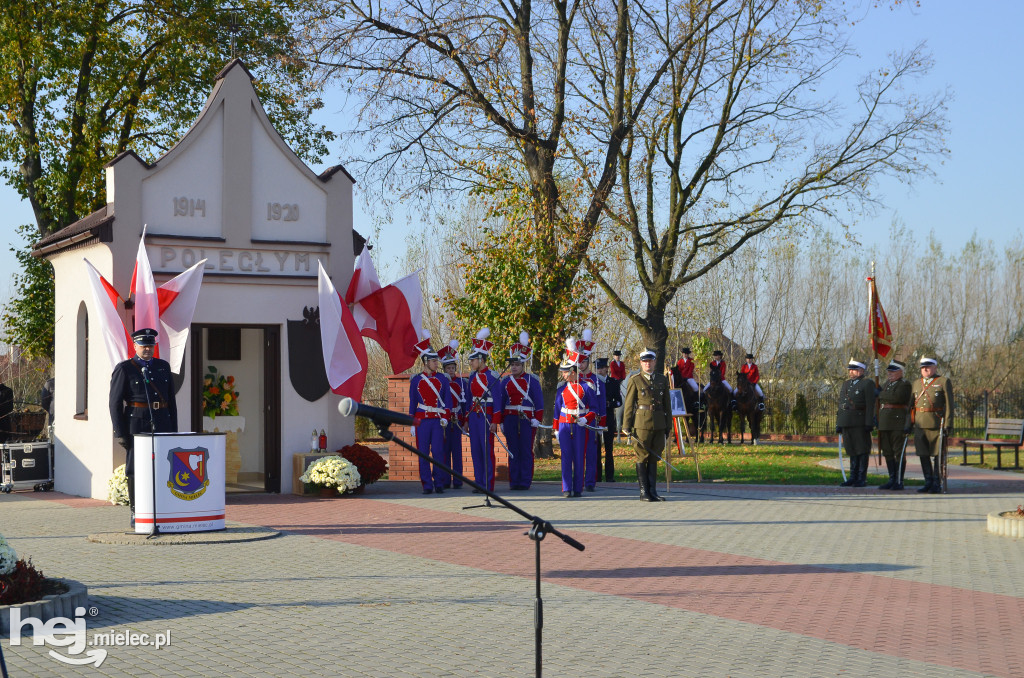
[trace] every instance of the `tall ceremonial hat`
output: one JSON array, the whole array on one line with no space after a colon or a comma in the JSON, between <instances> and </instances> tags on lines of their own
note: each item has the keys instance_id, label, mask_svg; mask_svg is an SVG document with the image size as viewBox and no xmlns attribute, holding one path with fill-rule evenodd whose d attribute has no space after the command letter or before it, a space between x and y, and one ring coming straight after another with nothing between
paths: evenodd
<instances>
[{"instance_id":1,"label":"tall ceremonial hat","mask_svg":"<svg viewBox=\"0 0 1024 678\"><path fill-rule=\"evenodd\" d=\"M858 361L851 357L848 362L847 369L853 369L866 370L866 364L862 362Z\"/></svg>"},{"instance_id":2,"label":"tall ceremonial hat","mask_svg":"<svg viewBox=\"0 0 1024 678\"><path fill-rule=\"evenodd\" d=\"M431 359L439 358L439 354L431 347L430 340L430 334L428 331L424 331L424 338L415 345L416 350L420 353L421 358L425 361Z\"/></svg>"},{"instance_id":3,"label":"tall ceremonial hat","mask_svg":"<svg viewBox=\"0 0 1024 678\"><path fill-rule=\"evenodd\" d=\"M131 337L134 343L141 346L155 346L157 342L157 338L158 334L156 330L151 328L142 328L132 333Z\"/></svg>"},{"instance_id":4,"label":"tall ceremonial hat","mask_svg":"<svg viewBox=\"0 0 1024 678\"><path fill-rule=\"evenodd\" d=\"M897 360L893 359L887 367L887 371L905 371L905 365Z\"/></svg>"},{"instance_id":5,"label":"tall ceremonial hat","mask_svg":"<svg viewBox=\"0 0 1024 678\"><path fill-rule=\"evenodd\" d=\"M593 339L592 331L588 328L583 330L581 338L577 343L579 351L584 358L589 358L593 351L595 343Z\"/></svg>"},{"instance_id":6,"label":"tall ceremonial hat","mask_svg":"<svg viewBox=\"0 0 1024 678\"><path fill-rule=\"evenodd\" d=\"M524 331L520 333L518 341L512 344L509 349L509 360L521 362L527 362L532 354L532 350L529 345L530 336Z\"/></svg>"},{"instance_id":7,"label":"tall ceremonial hat","mask_svg":"<svg viewBox=\"0 0 1024 678\"><path fill-rule=\"evenodd\" d=\"M441 348L438 352L438 357L440 358L443 365L455 363L458 361L458 356L457 349L459 345L459 341L452 339L447 346Z\"/></svg>"},{"instance_id":8,"label":"tall ceremonial hat","mask_svg":"<svg viewBox=\"0 0 1024 678\"><path fill-rule=\"evenodd\" d=\"M582 357L582 353L579 349L578 343L575 338L570 336L566 341L566 351L562 362L558 368L563 371L578 367L579 362Z\"/></svg>"},{"instance_id":9,"label":"tall ceremonial hat","mask_svg":"<svg viewBox=\"0 0 1024 678\"><path fill-rule=\"evenodd\" d=\"M479 358L487 358L490 354L494 342L487 341L490 334L490 329L485 327L480 330L472 342L472 348L468 355L468 359Z\"/></svg>"},{"instance_id":10,"label":"tall ceremonial hat","mask_svg":"<svg viewBox=\"0 0 1024 678\"><path fill-rule=\"evenodd\" d=\"M937 361L933 358L922 356L919 362L919 367L933 366L937 366Z\"/></svg>"}]
</instances>

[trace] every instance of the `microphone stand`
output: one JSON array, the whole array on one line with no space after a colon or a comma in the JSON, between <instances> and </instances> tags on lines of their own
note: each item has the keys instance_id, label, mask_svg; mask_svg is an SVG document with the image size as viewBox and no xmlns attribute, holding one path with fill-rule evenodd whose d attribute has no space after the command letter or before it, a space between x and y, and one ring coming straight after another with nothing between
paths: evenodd
<instances>
[{"instance_id":1,"label":"microphone stand","mask_svg":"<svg viewBox=\"0 0 1024 678\"><path fill-rule=\"evenodd\" d=\"M421 452L415 447L398 438L389 428L390 423L374 421L382 437L389 442L393 442L458 478L468 485L485 494L488 499L492 498L502 506L514 511L531 523L531 529L525 533L535 544L535 600L534 613L535 635L535 676L539 678L542 674L542 650L543 604L541 596L541 583L540 550L541 542L548 533L553 534L570 546L582 552L585 548L583 544L554 528L551 523L539 517L530 514L486 488L458 473L445 464Z\"/></svg>"},{"instance_id":2,"label":"microphone stand","mask_svg":"<svg viewBox=\"0 0 1024 678\"><path fill-rule=\"evenodd\" d=\"M155 537L159 534L159 529L157 523L157 512L156 508L157 502L156 461L155 458L155 438L156 428L153 413L152 403L150 391L150 385L149 370L148 366L143 366L142 372L144 380L150 426L150 441L151 462L153 514L153 529L147 537L147 539Z\"/></svg>"},{"instance_id":3,"label":"microphone stand","mask_svg":"<svg viewBox=\"0 0 1024 678\"><path fill-rule=\"evenodd\" d=\"M495 384L499 384L507 372L513 359L509 358L503 371L494 381L489 384L486 393L473 399L474 406L478 405L483 402L486 396L491 395L492 411L494 407L493 388ZM497 432L490 434L490 426L491 422L487 421L485 431L485 441L483 457L484 465L484 475L485 481L490 478L489 471L489 461L490 453L488 449L488 436L493 435L497 440ZM490 501L491 493L484 492L485 496L483 504L464 506L462 510L466 510L478 508L501 508L501 506L495 506ZM472 380L476 377L477 371L467 382L467 391L472 395ZM487 406L481 404L482 414L486 420L485 410ZM480 488L474 482L473 487ZM472 447L472 437L469 443ZM493 442L490 447L493 451ZM503 506L507 509L511 506Z\"/></svg>"}]
</instances>

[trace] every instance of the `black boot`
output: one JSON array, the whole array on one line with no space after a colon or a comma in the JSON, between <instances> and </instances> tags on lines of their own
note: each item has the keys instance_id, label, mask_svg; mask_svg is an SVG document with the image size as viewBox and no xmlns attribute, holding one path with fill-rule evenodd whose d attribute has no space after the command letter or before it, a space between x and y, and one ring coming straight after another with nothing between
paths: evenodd
<instances>
[{"instance_id":1,"label":"black boot","mask_svg":"<svg viewBox=\"0 0 1024 678\"><path fill-rule=\"evenodd\" d=\"M897 483L897 462L895 458L888 455L884 457L889 478L887 482L878 487L879 490L889 490L894 488Z\"/></svg>"},{"instance_id":2,"label":"black boot","mask_svg":"<svg viewBox=\"0 0 1024 678\"><path fill-rule=\"evenodd\" d=\"M941 461L939 457L935 457L932 462L933 468L933 481L929 493L934 494L943 494L942 481Z\"/></svg>"},{"instance_id":3,"label":"black boot","mask_svg":"<svg viewBox=\"0 0 1024 678\"><path fill-rule=\"evenodd\" d=\"M658 470L657 461L648 461L648 487L650 495L657 501L665 501L665 498L660 496L657 492L657 488L656 488L658 480L657 471Z\"/></svg>"},{"instance_id":4,"label":"black boot","mask_svg":"<svg viewBox=\"0 0 1024 678\"><path fill-rule=\"evenodd\" d=\"M852 485L854 487L860 488L866 486L866 482L867 468L869 459L869 455L859 455L851 460L851 468L854 469L854 481Z\"/></svg>"},{"instance_id":5,"label":"black boot","mask_svg":"<svg viewBox=\"0 0 1024 678\"><path fill-rule=\"evenodd\" d=\"M897 471L896 482L891 489L895 491L902 491L904 488L904 482L906 466L906 456L904 455L899 463L899 467Z\"/></svg>"},{"instance_id":6,"label":"black boot","mask_svg":"<svg viewBox=\"0 0 1024 678\"><path fill-rule=\"evenodd\" d=\"M638 483L640 487L640 501L655 502L658 500L651 496L649 488L648 463L646 462L638 462L636 466Z\"/></svg>"},{"instance_id":7,"label":"black boot","mask_svg":"<svg viewBox=\"0 0 1024 678\"><path fill-rule=\"evenodd\" d=\"M917 490L918 493L926 493L930 491L933 481L933 474L931 464L931 457L919 455L919 460L920 460L925 481L925 485Z\"/></svg>"},{"instance_id":8,"label":"black boot","mask_svg":"<svg viewBox=\"0 0 1024 678\"><path fill-rule=\"evenodd\" d=\"M128 479L128 495L130 514L130 526L133 530L135 526L135 498L134 475L126 476Z\"/></svg>"}]
</instances>

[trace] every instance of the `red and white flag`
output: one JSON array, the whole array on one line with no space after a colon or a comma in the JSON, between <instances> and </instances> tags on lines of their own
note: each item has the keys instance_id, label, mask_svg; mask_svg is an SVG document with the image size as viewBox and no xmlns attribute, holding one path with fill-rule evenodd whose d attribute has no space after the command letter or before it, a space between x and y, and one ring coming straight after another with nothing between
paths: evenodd
<instances>
[{"instance_id":1,"label":"red and white flag","mask_svg":"<svg viewBox=\"0 0 1024 678\"><path fill-rule=\"evenodd\" d=\"M376 329L376 325L374 320L361 304L361 300L382 288L369 253L369 248L364 246L360 254L356 259L352 276L344 298L345 303L351 305L352 313L360 330L368 330L373 333Z\"/></svg>"},{"instance_id":2,"label":"red and white flag","mask_svg":"<svg viewBox=\"0 0 1024 678\"><path fill-rule=\"evenodd\" d=\"M336 290L326 273L321 263L319 263L318 290L320 313L320 327L324 362L329 384L333 393L360 400L366 380L368 360L364 343L353 315Z\"/></svg>"},{"instance_id":3,"label":"red and white flag","mask_svg":"<svg viewBox=\"0 0 1024 678\"><path fill-rule=\"evenodd\" d=\"M387 353L394 373L399 373L413 366L419 354L415 346L422 334L422 318L423 300L418 271L390 285L381 288L361 300L359 304L374 321L374 328L362 327L362 334L377 341Z\"/></svg>"},{"instance_id":4,"label":"red and white flag","mask_svg":"<svg viewBox=\"0 0 1024 678\"><path fill-rule=\"evenodd\" d=\"M159 340L161 354L170 365L172 372L179 373L187 344L190 329L203 277L205 261L204 259L159 287L157 291L160 328Z\"/></svg>"},{"instance_id":5,"label":"red and white flag","mask_svg":"<svg viewBox=\"0 0 1024 678\"><path fill-rule=\"evenodd\" d=\"M95 317L98 321L99 332L110 361L111 371L121 362L128 359L134 354L132 339L117 310L119 296L111 285L88 260L84 259L89 284L92 291L96 309Z\"/></svg>"},{"instance_id":6,"label":"red and white flag","mask_svg":"<svg viewBox=\"0 0 1024 678\"><path fill-rule=\"evenodd\" d=\"M874 352L883 357L888 356L892 349L893 336L886 315L879 300L874 277L869 277L869 300L870 316L869 321L872 347Z\"/></svg>"},{"instance_id":7,"label":"red and white flag","mask_svg":"<svg viewBox=\"0 0 1024 678\"><path fill-rule=\"evenodd\" d=\"M144 227L137 254L136 264L133 273L129 295L134 295L134 331L149 327L160 332L159 313L160 307L157 289L144 243L146 227ZM156 357L164 358L159 348L155 353ZM164 343L162 335L157 339L161 345Z\"/></svg>"}]
</instances>

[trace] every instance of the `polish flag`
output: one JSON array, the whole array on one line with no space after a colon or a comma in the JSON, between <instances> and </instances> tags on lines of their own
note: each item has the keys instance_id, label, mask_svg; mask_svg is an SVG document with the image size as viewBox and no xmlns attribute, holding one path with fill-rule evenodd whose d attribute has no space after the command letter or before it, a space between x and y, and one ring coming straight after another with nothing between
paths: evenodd
<instances>
[{"instance_id":1,"label":"polish flag","mask_svg":"<svg viewBox=\"0 0 1024 678\"><path fill-rule=\"evenodd\" d=\"M87 259L84 259L86 266L87 276L97 311L95 315L98 320L99 333L102 338L111 366L111 371L121 362L128 359L134 354L132 339L117 310L117 305L120 298L112 286Z\"/></svg>"},{"instance_id":2,"label":"polish flag","mask_svg":"<svg viewBox=\"0 0 1024 678\"><path fill-rule=\"evenodd\" d=\"M331 282L322 265L319 261L318 290L320 313L320 326L324 363L330 387L333 393L357 400L361 399L367 374L368 359L362 337L352 313Z\"/></svg>"},{"instance_id":3,"label":"polish flag","mask_svg":"<svg viewBox=\"0 0 1024 678\"><path fill-rule=\"evenodd\" d=\"M134 327L135 331L145 328L160 330L159 316L160 310L159 297L144 242L146 228L144 227L137 254L135 269L133 273L130 291L130 295L134 294L134 312L135 316ZM163 358L159 346L154 356ZM157 339L162 346L165 342L162 335Z\"/></svg>"},{"instance_id":4,"label":"polish flag","mask_svg":"<svg viewBox=\"0 0 1024 678\"><path fill-rule=\"evenodd\" d=\"M366 327L362 328L362 334L377 341L388 354L393 372L400 373L413 366L419 354L415 346L422 334L422 317L423 301L419 278L419 271L412 274L376 291L362 299L359 303L376 324L373 329Z\"/></svg>"},{"instance_id":5,"label":"polish flag","mask_svg":"<svg viewBox=\"0 0 1024 678\"><path fill-rule=\"evenodd\" d=\"M157 291L160 328L160 352L170 365L172 372L180 373L191 325L203 277L205 260L204 259L159 287Z\"/></svg>"},{"instance_id":6,"label":"polish flag","mask_svg":"<svg viewBox=\"0 0 1024 678\"><path fill-rule=\"evenodd\" d=\"M361 300L382 288L369 253L369 248L364 246L360 254L356 259L353 273L343 301L351 306L353 316L360 331L367 330L373 332L377 329L375 321L361 304Z\"/></svg>"}]
</instances>

